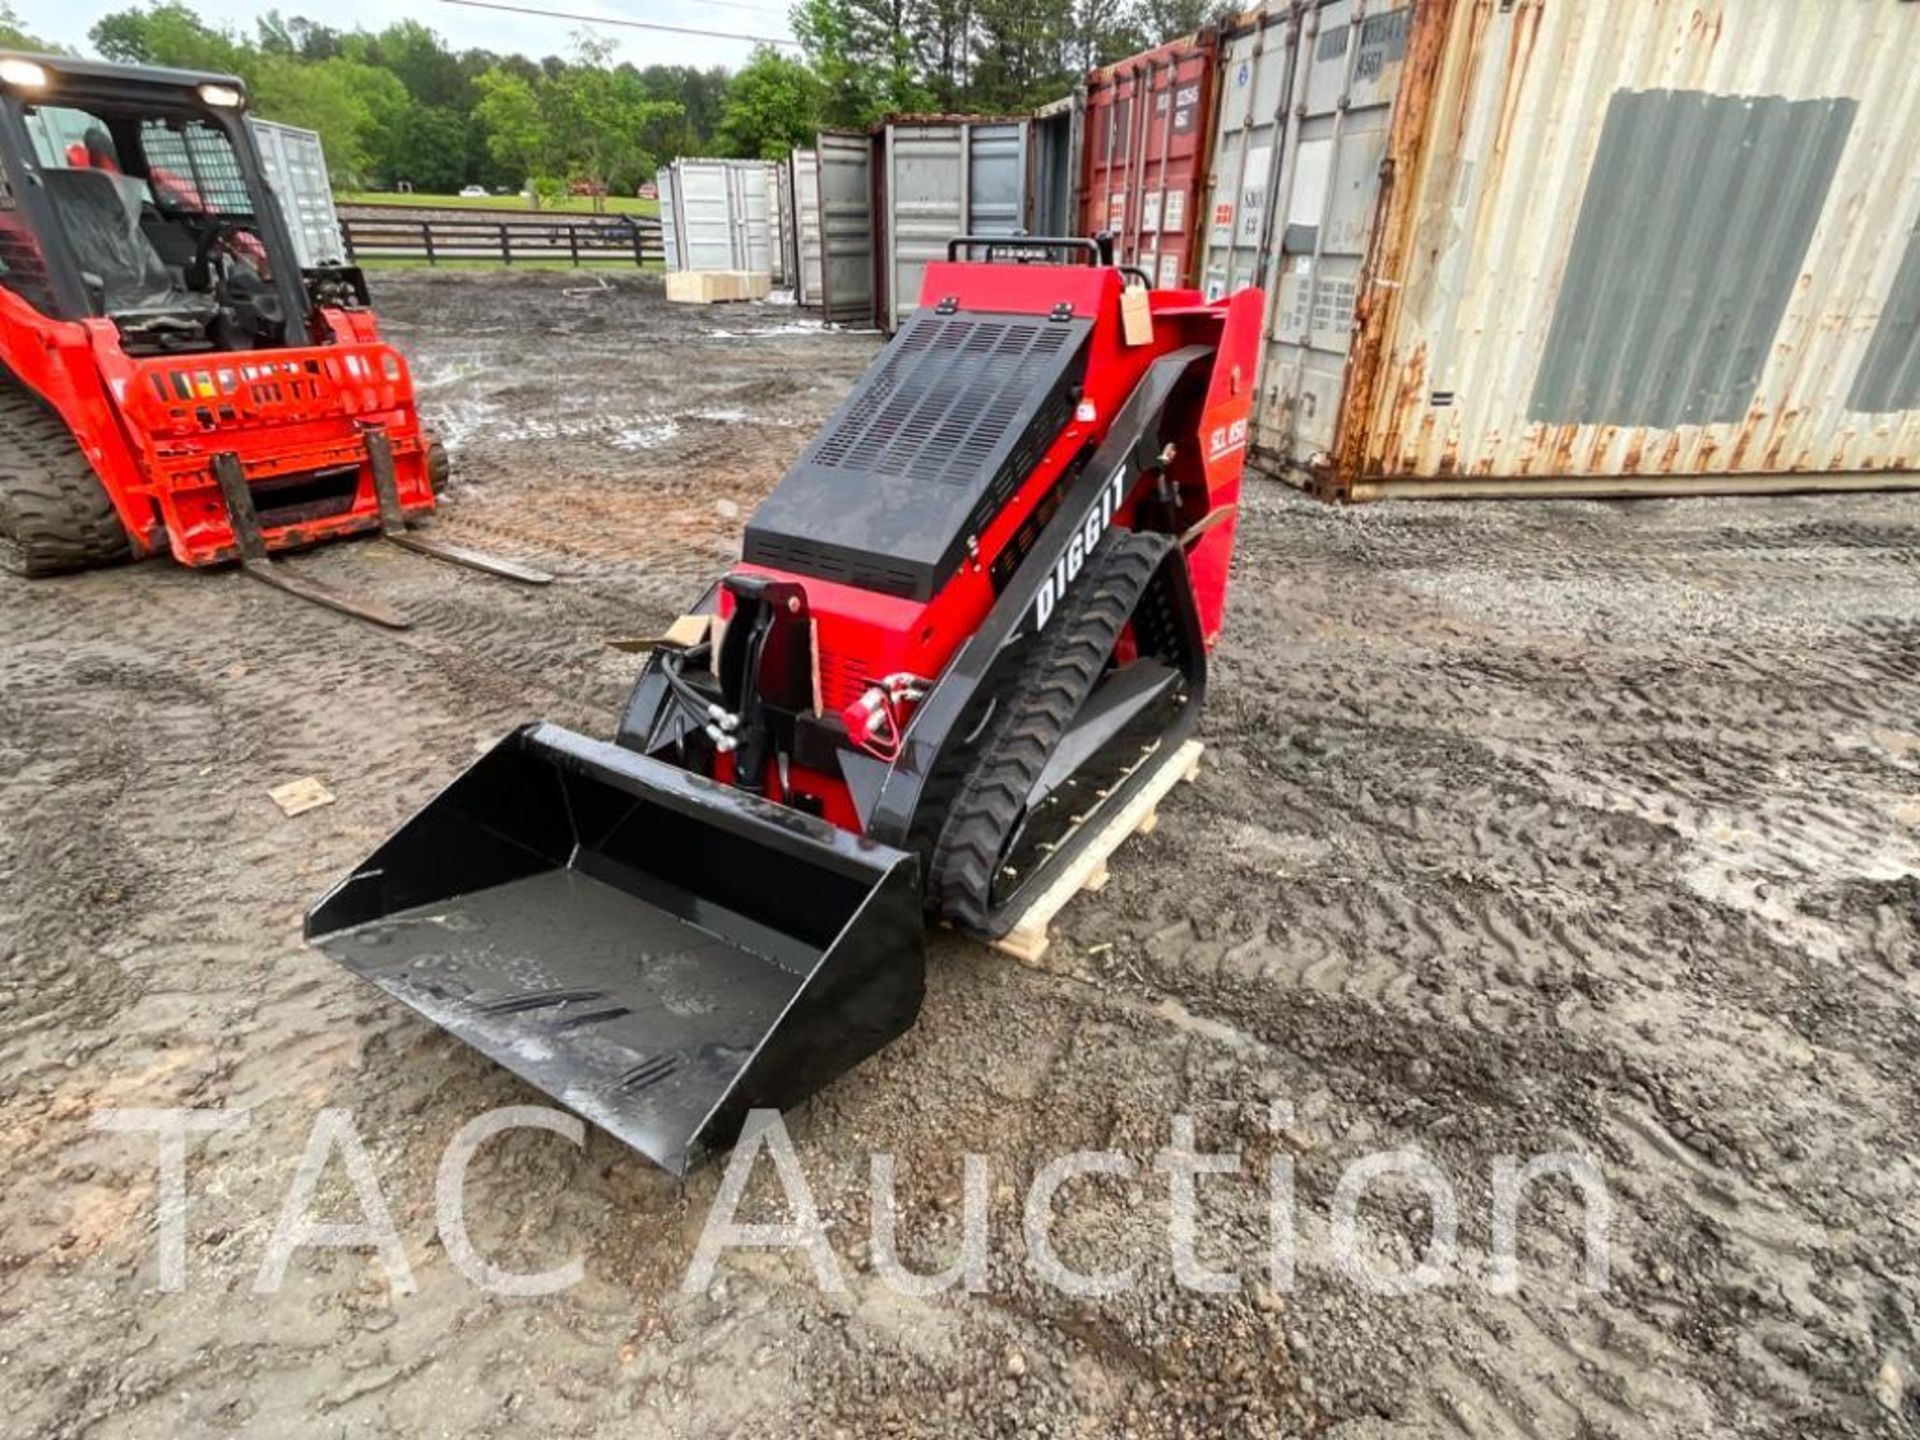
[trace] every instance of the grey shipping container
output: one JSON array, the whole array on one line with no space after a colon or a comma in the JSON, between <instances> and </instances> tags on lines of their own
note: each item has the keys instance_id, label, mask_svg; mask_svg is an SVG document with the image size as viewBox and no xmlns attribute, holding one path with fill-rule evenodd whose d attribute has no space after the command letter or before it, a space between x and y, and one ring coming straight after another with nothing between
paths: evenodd
<instances>
[{"instance_id":1,"label":"grey shipping container","mask_svg":"<svg viewBox=\"0 0 1920 1440\"><path fill-rule=\"evenodd\" d=\"M660 179L663 233L671 229L672 239L667 242L671 268L692 271L746 271L771 275L777 283L784 280L779 232L777 166L762 160L677 158Z\"/></svg>"},{"instance_id":2,"label":"grey shipping container","mask_svg":"<svg viewBox=\"0 0 1920 1440\"><path fill-rule=\"evenodd\" d=\"M1252 450L1254 466L1333 496L1698 493L1920 485L1920 83L1920 5L1906 0L1501 0L1310 0L1240 17L1224 37L1201 283L1213 295L1253 282L1267 287L1268 312Z\"/></svg>"},{"instance_id":3,"label":"grey shipping container","mask_svg":"<svg viewBox=\"0 0 1920 1440\"><path fill-rule=\"evenodd\" d=\"M894 118L882 130L883 173L878 190L881 207L880 241L883 251L880 321L889 331L917 306L926 263L946 256L948 242L960 234L1011 235L1026 227L1029 121L956 117Z\"/></svg>"},{"instance_id":4,"label":"grey shipping container","mask_svg":"<svg viewBox=\"0 0 1920 1440\"><path fill-rule=\"evenodd\" d=\"M873 138L865 132L826 131L818 134L816 144L819 191L822 267L822 307L827 321L860 328L874 325L876 318L875 273L875 234L873 200Z\"/></svg>"},{"instance_id":5,"label":"grey shipping container","mask_svg":"<svg viewBox=\"0 0 1920 1440\"><path fill-rule=\"evenodd\" d=\"M252 117L249 122L258 143L266 178L281 209L302 268L345 264L346 256L320 136L312 131Z\"/></svg>"}]
</instances>

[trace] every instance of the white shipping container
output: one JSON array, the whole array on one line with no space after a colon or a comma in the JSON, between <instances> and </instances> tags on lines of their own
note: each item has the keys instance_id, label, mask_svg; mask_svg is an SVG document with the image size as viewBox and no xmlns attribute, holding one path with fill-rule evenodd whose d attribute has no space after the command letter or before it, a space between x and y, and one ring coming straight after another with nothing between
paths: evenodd
<instances>
[{"instance_id":1,"label":"white shipping container","mask_svg":"<svg viewBox=\"0 0 1920 1440\"><path fill-rule=\"evenodd\" d=\"M671 238L666 241L670 268L692 271L743 271L768 274L784 284L785 268L782 250L778 165L766 161L683 157L676 159L660 179L663 234L671 230Z\"/></svg>"},{"instance_id":2,"label":"white shipping container","mask_svg":"<svg viewBox=\"0 0 1920 1440\"><path fill-rule=\"evenodd\" d=\"M345 264L346 258L339 220L329 181L321 139L317 133L250 116L249 122L261 155L264 173L282 212L302 268Z\"/></svg>"},{"instance_id":3,"label":"white shipping container","mask_svg":"<svg viewBox=\"0 0 1920 1440\"><path fill-rule=\"evenodd\" d=\"M1899 0L1510 0L1317 0L1242 16L1224 37L1201 283L1212 294L1259 282L1269 297L1252 453L1255 466L1336 496L1690 493L1914 484L1920 461L1920 144L1920 5Z\"/></svg>"}]
</instances>

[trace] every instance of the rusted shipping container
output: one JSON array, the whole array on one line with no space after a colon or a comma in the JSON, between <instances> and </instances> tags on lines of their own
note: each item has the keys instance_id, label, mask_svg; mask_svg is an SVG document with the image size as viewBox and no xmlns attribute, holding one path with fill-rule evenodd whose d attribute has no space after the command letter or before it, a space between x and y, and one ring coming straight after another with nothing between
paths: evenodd
<instances>
[{"instance_id":1,"label":"rusted shipping container","mask_svg":"<svg viewBox=\"0 0 1920 1440\"><path fill-rule=\"evenodd\" d=\"M1241 17L1224 34L1202 282L1211 293L1256 280L1268 287L1269 312L1252 453L1256 467L1334 496L1687 493L1920 486L1920 4L1896 0L1300 0Z\"/></svg>"},{"instance_id":2,"label":"rusted shipping container","mask_svg":"<svg viewBox=\"0 0 1920 1440\"><path fill-rule=\"evenodd\" d=\"M1178 40L1090 73L1086 82L1084 183L1080 226L1082 233L1112 232L1119 260L1145 270L1161 288L1193 283L1200 200L1206 184L1217 31Z\"/></svg>"}]
</instances>

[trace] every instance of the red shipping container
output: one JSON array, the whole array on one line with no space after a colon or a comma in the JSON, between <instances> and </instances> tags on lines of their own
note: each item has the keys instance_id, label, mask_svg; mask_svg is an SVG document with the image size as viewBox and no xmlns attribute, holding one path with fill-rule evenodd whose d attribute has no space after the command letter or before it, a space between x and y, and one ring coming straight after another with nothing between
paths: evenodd
<instances>
[{"instance_id":1,"label":"red shipping container","mask_svg":"<svg viewBox=\"0 0 1920 1440\"><path fill-rule=\"evenodd\" d=\"M1212 32L1180 39L1090 73L1087 84L1085 177L1081 232L1115 235L1117 259L1140 268L1162 289L1195 285L1211 135L1217 36Z\"/></svg>"}]
</instances>

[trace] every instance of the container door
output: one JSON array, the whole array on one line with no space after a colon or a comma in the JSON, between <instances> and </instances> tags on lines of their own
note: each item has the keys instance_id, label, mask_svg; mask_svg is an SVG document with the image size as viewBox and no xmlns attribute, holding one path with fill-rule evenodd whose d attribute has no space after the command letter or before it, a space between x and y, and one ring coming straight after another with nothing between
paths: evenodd
<instances>
[{"instance_id":1,"label":"container door","mask_svg":"<svg viewBox=\"0 0 1920 1440\"><path fill-rule=\"evenodd\" d=\"M300 218L296 228L306 237L307 251L303 262L308 265L344 264L345 254L338 215L331 188L321 137L313 131L288 129L281 135L291 189Z\"/></svg>"},{"instance_id":2,"label":"container door","mask_svg":"<svg viewBox=\"0 0 1920 1440\"><path fill-rule=\"evenodd\" d=\"M1164 105L1156 121L1162 141L1152 188L1158 192L1158 203L1148 207L1148 217L1158 222L1143 233L1142 246L1150 246L1155 283L1165 289L1198 284L1198 208L1206 183L1211 150L1210 117L1218 54L1211 41L1184 49L1164 73Z\"/></svg>"},{"instance_id":3,"label":"container door","mask_svg":"<svg viewBox=\"0 0 1920 1440\"><path fill-rule=\"evenodd\" d=\"M774 276L777 269L777 214L770 167L760 161L732 165L733 190L736 200L737 269Z\"/></svg>"},{"instance_id":4,"label":"container door","mask_svg":"<svg viewBox=\"0 0 1920 1440\"><path fill-rule=\"evenodd\" d=\"M986 235L1013 235L1023 227L1026 205L1028 122L1003 124L975 124L968 127L969 151L966 233ZM944 240L939 253L945 256Z\"/></svg>"},{"instance_id":5,"label":"container door","mask_svg":"<svg viewBox=\"0 0 1920 1440\"><path fill-rule=\"evenodd\" d=\"M797 149L792 152L790 166L798 258L795 285L797 303L808 307L821 304L823 286L818 151Z\"/></svg>"},{"instance_id":6,"label":"container door","mask_svg":"<svg viewBox=\"0 0 1920 1440\"><path fill-rule=\"evenodd\" d=\"M817 147L822 266L822 305L829 322L864 327L874 324L875 235L872 196L872 141L865 133L820 133Z\"/></svg>"},{"instance_id":7,"label":"container door","mask_svg":"<svg viewBox=\"0 0 1920 1440\"><path fill-rule=\"evenodd\" d=\"M681 222L678 214L673 168L664 166L656 174L663 249L666 268L670 271L680 270L682 249L679 236Z\"/></svg>"},{"instance_id":8,"label":"container door","mask_svg":"<svg viewBox=\"0 0 1920 1440\"><path fill-rule=\"evenodd\" d=\"M739 262L741 246L736 234L737 220L733 167L719 161L681 159L674 164L675 207L681 219L681 268L691 271L724 271L744 268Z\"/></svg>"},{"instance_id":9,"label":"container door","mask_svg":"<svg viewBox=\"0 0 1920 1440\"><path fill-rule=\"evenodd\" d=\"M1298 52L1291 111L1305 113L1282 138L1254 241L1261 251L1269 313L1251 455L1258 468L1274 474L1312 463L1332 450L1343 395L1359 280L1374 226L1394 100L1404 71L1412 18L1410 0L1385 10L1349 0L1335 0L1310 13ZM1237 256L1250 226L1242 215L1231 254Z\"/></svg>"},{"instance_id":10,"label":"container door","mask_svg":"<svg viewBox=\"0 0 1920 1440\"><path fill-rule=\"evenodd\" d=\"M1077 101L1064 103L1032 122L1030 134L1029 232L1037 235L1070 236L1078 233L1078 169L1079 111Z\"/></svg>"},{"instance_id":11,"label":"container door","mask_svg":"<svg viewBox=\"0 0 1920 1440\"><path fill-rule=\"evenodd\" d=\"M1105 233L1124 238L1130 211L1128 176L1134 158L1136 121L1133 76L1115 67L1096 73L1089 85L1085 123L1085 171L1087 182L1081 200L1080 233L1090 236Z\"/></svg>"},{"instance_id":12,"label":"container door","mask_svg":"<svg viewBox=\"0 0 1920 1440\"><path fill-rule=\"evenodd\" d=\"M1219 65L1221 95L1217 105L1211 187L1206 195L1201 230L1201 287L1211 300L1265 280L1264 251L1272 180L1282 165L1281 151L1289 134L1291 103L1297 81L1299 22L1290 14L1261 12L1252 27L1230 35L1223 43Z\"/></svg>"},{"instance_id":13,"label":"container door","mask_svg":"<svg viewBox=\"0 0 1920 1440\"><path fill-rule=\"evenodd\" d=\"M918 305L926 263L945 257L948 242L969 229L967 127L958 121L920 124L891 124L886 127L885 228L885 328L891 330Z\"/></svg>"},{"instance_id":14,"label":"container door","mask_svg":"<svg viewBox=\"0 0 1920 1440\"><path fill-rule=\"evenodd\" d=\"M319 136L313 132L260 121L251 121L267 178L275 192L302 268L345 263L345 253Z\"/></svg>"},{"instance_id":15,"label":"container door","mask_svg":"<svg viewBox=\"0 0 1920 1440\"><path fill-rule=\"evenodd\" d=\"M774 278L776 284L798 289L797 225L791 166L788 162L768 165L769 191L776 219L777 240Z\"/></svg>"}]
</instances>

